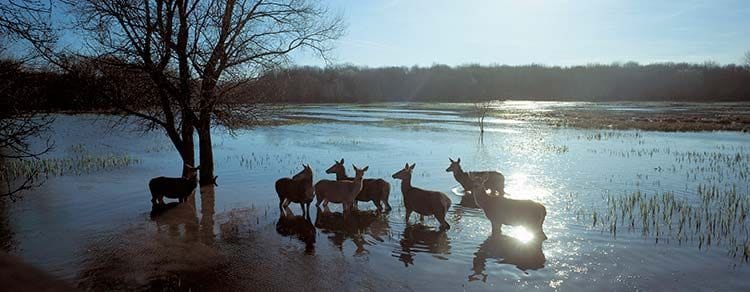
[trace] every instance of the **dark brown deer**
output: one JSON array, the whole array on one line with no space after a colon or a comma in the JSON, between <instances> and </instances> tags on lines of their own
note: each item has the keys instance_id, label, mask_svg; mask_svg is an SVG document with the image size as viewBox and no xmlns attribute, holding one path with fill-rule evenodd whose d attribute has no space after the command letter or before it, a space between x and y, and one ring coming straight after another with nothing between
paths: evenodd
<instances>
[{"instance_id":1,"label":"dark brown deer","mask_svg":"<svg viewBox=\"0 0 750 292\"><path fill-rule=\"evenodd\" d=\"M275 187L279 200L279 208L281 212L292 202L299 203L302 209L303 215L309 214L309 208L314 196L313 183L313 171L309 165L303 165L303 170L302 170L291 178L286 177L280 179L275 182Z\"/></svg>"},{"instance_id":2,"label":"dark brown deer","mask_svg":"<svg viewBox=\"0 0 750 292\"><path fill-rule=\"evenodd\" d=\"M149 187L152 197L151 201L153 205L159 204L164 205L163 197L178 199L178 202L184 202L194 191L197 185L197 174L200 167L193 167L190 165L185 164L186 169L185 176L177 178L173 177L163 177L163 176L154 178L149 181Z\"/></svg>"},{"instance_id":3,"label":"dark brown deer","mask_svg":"<svg viewBox=\"0 0 750 292\"><path fill-rule=\"evenodd\" d=\"M352 165L355 171L355 178L351 180L334 181L328 180L322 180L315 184L316 206L318 206L322 203L325 208L329 202L340 203L343 205L343 210L345 215L351 213L355 201L358 194L361 192L363 183L363 174L370 168L367 166L361 169L360 169L353 165Z\"/></svg>"},{"instance_id":4,"label":"dark brown deer","mask_svg":"<svg viewBox=\"0 0 750 292\"><path fill-rule=\"evenodd\" d=\"M530 200L519 200L488 194L487 189L481 180L477 179L472 181L472 192L477 205L483 210L486 216L490 220L492 227L492 235L498 235L502 234L501 229L502 225L523 226L530 228L535 232L535 238L541 239L540 241L546 240L547 237L543 230L543 225L546 215L546 208L540 203Z\"/></svg>"},{"instance_id":5,"label":"dark brown deer","mask_svg":"<svg viewBox=\"0 0 750 292\"><path fill-rule=\"evenodd\" d=\"M462 206L475 208L479 207L475 203L472 192L471 194L472 186L472 179L475 178L479 179L485 182L485 186L492 190L493 193L496 193L502 196L504 195L504 176L500 173L496 171L477 171L467 172L463 171L460 165L461 159L454 160L449 158L451 164L446 170L446 172L452 172L456 181L459 182L464 190L464 195L462 198L460 203Z\"/></svg>"},{"instance_id":6,"label":"dark brown deer","mask_svg":"<svg viewBox=\"0 0 750 292\"><path fill-rule=\"evenodd\" d=\"M410 214L414 211L423 216L427 216L434 215L436 219L440 222L440 229L449 229L450 225L446 222L445 217L451 204L451 200L448 196L441 192L425 190L411 186L412 172L416 164L408 165L408 162L403 169L392 175L393 178L402 180L401 187L404 205L406 210L406 222L408 226Z\"/></svg>"},{"instance_id":7,"label":"dark brown deer","mask_svg":"<svg viewBox=\"0 0 750 292\"><path fill-rule=\"evenodd\" d=\"M382 179L363 179L363 185L362 189L355 199L358 201L371 201L376 207L379 212L383 210L383 205L385 206L385 210L389 211L392 209L388 201L390 192L390 184ZM331 174L336 174L336 181L351 180L355 178L347 176L344 164L344 160L343 157L340 161L336 161L331 167L326 170L326 173ZM355 202L355 209L356 207L356 200Z\"/></svg>"}]
</instances>

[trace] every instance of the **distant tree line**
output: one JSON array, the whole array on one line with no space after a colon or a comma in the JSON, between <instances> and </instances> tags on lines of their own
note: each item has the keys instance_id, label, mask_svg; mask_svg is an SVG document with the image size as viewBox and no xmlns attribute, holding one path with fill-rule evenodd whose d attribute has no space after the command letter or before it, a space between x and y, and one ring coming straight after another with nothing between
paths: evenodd
<instances>
[{"instance_id":1,"label":"distant tree line","mask_svg":"<svg viewBox=\"0 0 750 292\"><path fill-rule=\"evenodd\" d=\"M668 63L642 65L630 62L623 64L574 66L564 67L536 65L514 66L490 66L470 65L453 67L442 65L427 67L396 67L368 68L352 66L341 66L325 68L313 67L298 67L286 69L267 75L278 88L285 88L280 101L289 102L370 102L393 101L432 101L457 102L496 99L540 100L613 101L625 100L638 101L750 101L750 66L730 65L721 66L710 62L702 64Z\"/></svg>"},{"instance_id":2,"label":"distant tree line","mask_svg":"<svg viewBox=\"0 0 750 292\"><path fill-rule=\"evenodd\" d=\"M441 65L429 67L394 67L370 68L353 66L313 67L294 67L270 72L236 90L234 102L241 105L245 95L248 103L256 102L259 95L266 95L265 101L299 103L336 102L437 101L446 102L478 101L496 99L537 100L618 101L750 101L750 66L731 65L671 63L641 65L634 63L557 67L537 65L517 66L486 66L472 65L452 67ZM17 63L5 59L0 64L4 73L0 78L12 78L12 86L35 94L26 94L23 105L50 111L73 111L106 110L114 107L111 98L105 98L119 82L130 82L132 78L111 78L119 73L102 74L81 63L67 66L76 69L62 72L47 70L25 70Z\"/></svg>"}]
</instances>

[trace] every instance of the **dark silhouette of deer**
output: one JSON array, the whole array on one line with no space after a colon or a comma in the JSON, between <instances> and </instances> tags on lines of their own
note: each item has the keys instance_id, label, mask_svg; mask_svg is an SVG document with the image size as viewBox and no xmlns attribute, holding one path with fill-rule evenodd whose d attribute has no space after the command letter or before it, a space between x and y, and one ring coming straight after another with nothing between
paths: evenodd
<instances>
[{"instance_id":1,"label":"dark silhouette of deer","mask_svg":"<svg viewBox=\"0 0 750 292\"><path fill-rule=\"evenodd\" d=\"M356 198L354 206L356 208L357 206L356 201L371 201L376 207L379 212L382 211L384 205L386 211L390 211L392 209L388 201L390 192L390 184L382 179L363 179L363 184L362 189ZM336 161L331 167L326 170L326 173L331 174L336 174L336 181L354 180L354 177L347 177L343 157L340 161Z\"/></svg>"},{"instance_id":2,"label":"dark silhouette of deer","mask_svg":"<svg viewBox=\"0 0 750 292\"><path fill-rule=\"evenodd\" d=\"M358 194L361 192L363 184L363 174L370 168L367 166L361 169L358 168L354 165L352 165L355 171L355 178L351 180L334 181L328 180L322 180L315 184L316 206L318 206L322 203L325 208L329 202L337 203L341 203L343 206L344 215L351 213L355 201Z\"/></svg>"},{"instance_id":3,"label":"dark silhouette of deer","mask_svg":"<svg viewBox=\"0 0 750 292\"><path fill-rule=\"evenodd\" d=\"M184 202L188 196L192 194L197 186L197 176L200 166L194 167L186 164L186 171L184 176L179 178L171 177L160 177L152 178L149 182L149 188L152 197L151 201L153 205L159 204L164 205L163 197L178 199L178 202Z\"/></svg>"},{"instance_id":4,"label":"dark silhouette of deer","mask_svg":"<svg viewBox=\"0 0 750 292\"><path fill-rule=\"evenodd\" d=\"M496 171L480 171L464 172L460 165L461 159L454 160L449 158L451 164L446 170L446 172L452 172L456 181L459 182L464 190L464 195L462 198L460 203L462 206L475 208L479 207L475 203L472 192L472 178L478 178L485 182L485 186L492 190L493 193L497 193L502 196L504 195L504 176L500 173Z\"/></svg>"},{"instance_id":5,"label":"dark silhouette of deer","mask_svg":"<svg viewBox=\"0 0 750 292\"><path fill-rule=\"evenodd\" d=\"M283 213L283 208L287 207L290 203L299 203L302 209L303 215L309 214L309 208L314 196L313 185L313 171L309 165L303 165L303 170L296 174L291 178L286 177L279 179L275 182L275 187L279 200L279 210Z\"/></svg>"},{"instance_id":6,"label":"dark silhouette of deer","mask_svg":"<svg viewBox=\"0 0 750 292\"><path fill-rule=\"evenodd\" d=\"M415 164L408 166L408 162L403 169L393 174L392 178L402 180L401 187L404 205L406 209L406 222L408 226L410 216L413 211L423 216L427 216L434 215L436 219L440 222L440 229L449 229L450 225L446 222L445 217L451 204L451 200L448 196L441 192L424 190L419 188L413 187L411 183L412 174Z\"/></svg>"},{"instance_id":7,"label":"dark silhouette of deer","mask_svg":"<svg viewBox=\"0 0 750 292\"><path fill-rule=\"evenodd\" d=\"M488 194L487 189L481 180L475 179L472 183L472 192L477 205L483 210L487 218L491 221L492 227L492 235L500 235L502 225L521 226L525 226L531 228L535 233L535 239L546 240L547 237L543 230L543 225L546 215L546 208L540 203L529 200L519 200L507 198L503 196L497 196L493 194Z\"/></svg>"},{"instance_id":8,"label":"dark silhouette of deer","mask_svg":"<svg viewBox=\"0 0 750 292\"><path fill-rule=\"evenodd\" d=\"M286 207L282 211L276 225L276 229L277 233L284 236L295 237L297 238L305 244L305 251L308 255L314 253L314 247L316 240L316 230L311 221L308 212L307 216L301 215L295 215L290 208Z\"/></svg>"},{"instance_id":9,"label":"dark silhouette of deer","mask_svg":"<svg viewBox=\"0 0 750 292\"><path fill-rule=\"evenodd\" d=\"M355 253L360 254L367 252L367 246L371 245L366 235L369 235L372 240L383 242L390 236L387 217L377 211L371 210L354 210L345 220L342 212L332 212L328 209L317 208L317 214L315 222L315 227L319 228L338 249L342 250L344 243L348 240L355 244L356 248Z\"/></svg>"},{"instance_id":10,"label":"dark silhouette of deer","mask_svg":"<svg viewBox=\"0 0 750 292\"><path fill-rule=\"evenodd\" d=\"M472 268L473 274L469 276L469 281L473 281L477 280L486 281L487 275L485 272L486 268L486 263L488 259L496 259L498 263L515 265L519 269L523 271L540 269L545 266L546 258L543 252L541 243L524 243L515 238L504 235L491 235L481 244L474 255Z\"/></svg>"},{"instance_id":11,"label":"dark silhouette of deer","mask_svg":"<svg viewBox=\"0 0 750 292\"><path fill-rule=\"evenodd\" d=\"M450 254L450 241L445 230L434 230L433 228L425 226L421 224L413 224L405 227L402 233L402 237L400 241L400 249L396 248L392 254L398 254L398 260L404 263L405 266L414 265L414 258L417 253L429 253L436 257L442 258L446 255Z\"/></svg>"}]
</instances>

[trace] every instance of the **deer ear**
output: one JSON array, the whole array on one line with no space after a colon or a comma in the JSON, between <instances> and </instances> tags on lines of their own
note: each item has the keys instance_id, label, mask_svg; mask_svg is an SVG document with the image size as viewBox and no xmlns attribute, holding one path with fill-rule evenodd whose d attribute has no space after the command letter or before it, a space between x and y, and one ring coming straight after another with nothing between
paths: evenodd
<instances>
[{"instance_id":1,"label":"deer ear","mask_svg":"<svg viewBox=\"0 0 750 292\"><path fill-rule=\"evenodd\" d=\"M461 162L461 159L459 158L455 161L459 163Z\"/></svg>"},{"instance_id":2,"label":"deer ear","mask_svg":"<svg viewBox=\"0 0 750 292\"><path fill-rule=\"evenodd\" d=\"M409 169L409 165L410 164L406 163L404 169Z\"/></svg>"},{"instance_id":3,"label":"deer ear","mask_svg":"<svg viewBox=\"0 0 750 292\"><path fill-rule=\"evenodd\" d=\"M360 170L364 171L367 171L369 168L369 166L367 166L362 169Z\"/></svg>"},{"instance_id":4,"label":"deer ear","mask_svg":"<svg viewBox=\"0 0 750 292\"><path fill-rule=\"evenodd\" d=\"M410 167L411 170L413 170L415 166L415 163L413 163Z\"/></svg>"},{"instance_id":5,"label":"deer ear","mask_svg":"<svg viewBox=\"0 0 750 292\"><path fill-rule=\"evenodd\" d=\"M449 159L451 163L456 162L451 158L449 156Z\"/></svg>"},{"instance_id":6,"label":"deer ear","mask_svg":"<svg viewBox=\"0 0 750 292\"><path fill-rule=\"evenodd\" d=\"M357 170L359 169L355 166L357 165L352 164L352 167L356 170Z\"/></svg>"},{"instance_id":7,"label":"deer ear","mask_svg":"<svg viewBox=\"0 0 750 292\"><path fill-rule=\"evenodd\" d=\"M341 158L340 162L338 163L343 164L344 164L344 158Z\"/></svg>"}]
</instances>

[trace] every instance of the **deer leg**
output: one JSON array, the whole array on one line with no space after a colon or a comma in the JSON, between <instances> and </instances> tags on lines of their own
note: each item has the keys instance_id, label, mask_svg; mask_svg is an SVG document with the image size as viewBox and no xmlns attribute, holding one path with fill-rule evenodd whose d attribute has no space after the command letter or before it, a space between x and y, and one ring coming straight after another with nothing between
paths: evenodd
<instances>
[{"instance_id":1,"label":"deer leg","mask_svg":"<svg viewBox=\"0 0 750 292\"><path fill-rule=\"evenodd\" d=\"M407 208L406 210L406 214L405 219L406 225L409 225L409 219L411 215L412 211L412 210Z\"/></svg>"},{"instance_id":2,"label":"deer leg","mask_svg":"<svg viewBox=\"0 0 750 292\"><path fill-rule=\"evenodd\" d=\"M382 212L383 210L383 208L379 200L373 199L372 201L373 203L376 207L378 213Z\"/></svg>"},{"instance_id":3,"label":"deer leg","mask_svg":"<svg viewBox=\"0 0 750 292\"><path fill-rule=\"evenodd\" d=\"M157 204L157 202L156 198L152 195L152 199L151 200L152 206Z\"/></svg>"},{"instance_id":4,"label":"deer leg","mask_svg":"<svg viewBox=\"0 0 750 292\"><path fill-rule=\"evenodd\" d=\"M305 206L304 202L300 202L299 204L300 204L301 211L304 216L305 213L305 208L304 204Z\"/></svg>"},{"instance_id":5,"label":"deer leg","mask_svg":"<svg viewBox=\"0 0 750 292\"><path fill-rule=\"evenodd\" d=\"M445 214L443 213L436 215L437 220L440 222L440 229L450 229L450 226L445 219Z\"/></svg>"},{"instance_id":6,"label":"deer leg","mask_svg":"<svg viewBox=\"0 0 750 292\"><path fill-rule=\"evenodd\" d=\"M283 211L283 205L284 199L280 198L279 199L279 210L282 211Z\"/></svg>"},{"instance_id":7,"label":"deer leg","mask_svg":"<svg viewBox=\"0 0 750 292\"><path fill-rule=\"evenodd\" d=\"M158 200L161 205L165 205L163 198L163 196L159 196Z\"/></svg>"},{"instance_id":8,"label":"deer leg","mask_svg":"<svg viewBox=\"0 0 750 292\"><path fill-rule=\"evenodd\" d=\"M493 222L491 220L492 231L491 235L494 236L498 236L502 234L502 228L501 230L502 224Z\"/></svg>"},{"instance_id":9,"label":"deer leg","mask_svg":"<svg viewBox=\"0 0 750 292\"><path fill-rule=\"evenodd\" d=\"M386 210L387 211L391 211L392 209L392 208L387 200L388 199L381 201L384 203Z\"/></svg>"},{"instance_id":10,"label":"deer leg","mask_svg":"<svg viewBox=\"0 0 750 292\"><path fill-rule=\"evenodd\" d=\"M421 223L424 223L424 215L420 214L420 219L419 219Z\"/></svg>"}]
</instances>

